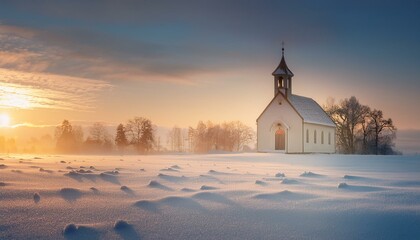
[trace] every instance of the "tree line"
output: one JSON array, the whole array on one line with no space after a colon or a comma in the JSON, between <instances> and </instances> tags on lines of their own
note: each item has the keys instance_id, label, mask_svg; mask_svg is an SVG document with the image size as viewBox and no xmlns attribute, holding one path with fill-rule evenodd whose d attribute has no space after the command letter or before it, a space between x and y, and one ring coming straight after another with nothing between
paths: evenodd
<instances>
[{"instance_id":1,"label":"tree line","mask_svg":"<svg viewBox=\"0 0 420 240\"><path fill-rule=\"evenodd\" d=\"M254 137L254 133L251 127L247 126L239 121L227 122L220 124L215 124L209 121L205 123L201 121L198 123L196 128L192 127L184 129L175 126L168 132L168 141L169 149L161 146L160 137L156 137L156 126L153 125L151 120L143 117L135 117L130 119L124 124L120 123L116 128L114 137L109 133L108 129L103 123L97 122L88 128L88 135L85 139L82 127L77 125L73 125L66 119L55 129L56 151L62 153L98 153L102 152L109 153L115 151L122 153L134 152L143 154L161 152L185 152L204 153L212 151L240 151L244 149L246 144L250 143Z\"/></svg>"},{"instance_id":2,"label":"tree line","mask_svg":"<svg viewBox=\"0 0 420 240\"><path fill-rule=\"evenodd\" d=\"M352 97L341 100L337 105L332 98L324 107L325 112L329 115L336 125L337 144L338 152L346 154L398 154L393 148L395 145L394 141L396 137L397 128L395 127L391 118L385 118L383 113L381 110L373 109L366 105L361 104L357 98L353 96Z\"/></svg>"},{"instance_id":3,"label":"tree line","mask_svg":"<svg viewBox=\"0 0 420 240\"><path fill-rule=\"evenodd\" d=\"M57 126L55 130L56 148L56 152L67 153L76 153L85 152L89 153L104 152L112 152L115 146L118 151L124 151L128 146L140 153L148 153L152 151L154 146L154 127L149 119L141 117L135 117L132 119L128 120L126 124L119 124L116 129L116 134L114 139L103 123L96 122L88 128L88 135L86 139L84 139L84 134L81 126L71 124L68 120L64 120L61 125Z\"/></svg>"},{"instance_id":4,"label":"tree line","mask_svg":"<svg viewBox=\"0 0 420 240\"><path fill-rule=\"evenodd\" d=\"M224 122L220 124L209 121L205 122L199 121L195 128L191 126L184 130L176 126L169 132L168 141L172 151L177 152L184 152L205 153L215 151L237 152L250 149L246 144L251 143L255 136L253 129L239 121Z\"/></svg>"}]
</instances>

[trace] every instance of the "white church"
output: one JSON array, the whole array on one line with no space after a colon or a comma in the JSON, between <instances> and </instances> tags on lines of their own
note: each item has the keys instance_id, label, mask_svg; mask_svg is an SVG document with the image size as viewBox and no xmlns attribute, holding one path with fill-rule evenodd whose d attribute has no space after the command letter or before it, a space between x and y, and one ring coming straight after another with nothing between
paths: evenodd
<instances>
[{"instance_id":1,"label":"white church","mask_svg":"<svg viewBox=\"0 0 420 240\"><path fill-rule=\"evenodd\" d=\"M257 119L257 151L262 152L306 153L335 153L335 137L336 126L316 101L310 98L305 97L292 94L292 78L294 75L286 64L284 56L284 48L282 48L282 57L279 65L272 74L274 77L274 97L268 105Z\"/></svg>"}]
</instances>

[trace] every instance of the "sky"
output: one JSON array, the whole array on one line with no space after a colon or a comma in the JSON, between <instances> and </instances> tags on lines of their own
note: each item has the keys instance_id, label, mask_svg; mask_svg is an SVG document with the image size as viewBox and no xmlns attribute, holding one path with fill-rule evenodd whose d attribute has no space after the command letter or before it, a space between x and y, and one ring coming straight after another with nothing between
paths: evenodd
<instances>
[{"instance_id":1,"label":"sky","mask_svg":"<svg viewBox=\"0 0 420 240\"><path fill-rule=\"evenodd\" d=\"M288 66L294 72L292 93L313 98L322 106L330 98L338 100L355 96L364 104L383 111L386 117L392 118L398 129L407 132L420 132L420 80L420 3L416 1L284 1L257 0L253 1L204 1L200 0L182 1L82 1L12 1L2 0L0 10L0 119L9 118L8 127L31 129L50 128L66 119L85 126L98 121L113 125L124 123L135 115L150 118L154 124L169 128L175 125L182 127L195 126L199 120L210 120L216 122L239 120L255 128L255 120L273 97L273 78L271 74L281 59L281 42L285 41L285 55Z\"/></svg>"}]
</instances>

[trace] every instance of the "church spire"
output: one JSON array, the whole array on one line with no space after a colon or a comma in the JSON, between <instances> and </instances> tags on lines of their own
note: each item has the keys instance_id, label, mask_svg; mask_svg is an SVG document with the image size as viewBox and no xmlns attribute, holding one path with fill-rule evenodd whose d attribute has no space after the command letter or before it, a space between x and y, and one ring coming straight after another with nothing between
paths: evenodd
<instances>
[{"instance_id":1,"label":"church spire","mask_svg":"<svg viewBox=\"0 0 420 240\"><path fill-rule=\"evenodd\" d=\"M272 74L273 76L280 75L286 75L291 77L295 76L294 75L288 67L285 60L284 55L284 42L282 42L282 57L280 63L277 68L276 68Z\"/></svg>"},{"instance_id":2,"label":"church spire","mask_svg":"<svg viewBox=\"0 0 420 240\"><path fill-rule=\"evenodd\" d=\"M294 75L288 67L285 60L284 53L284 42L282 42L282 56L281 60L279 64L272 74L274 77L274 94L277 95L277 93L282 92L288 98L291 93L291 89L292 85L291 83L291 79Z\"/></svg>"}]
</instances>

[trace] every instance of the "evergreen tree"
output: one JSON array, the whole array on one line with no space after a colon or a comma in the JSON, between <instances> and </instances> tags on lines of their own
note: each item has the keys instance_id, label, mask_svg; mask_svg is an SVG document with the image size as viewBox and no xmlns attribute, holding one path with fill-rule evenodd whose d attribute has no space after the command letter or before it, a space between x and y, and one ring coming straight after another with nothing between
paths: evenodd
<instances>
[{"instance_id":1,"label":"evergreen tree","mask_svg":"<svg viewBox=\"0 0 420 240\"><path fill-rule=\"evenodd\" d=\"M119 149L119 150L123 150L125 146L129 145L128 144L128 141L125 132L125 128L123 124L119 124L117 128L115 140L115 143Z\"/></svg>"}]
</instances>

